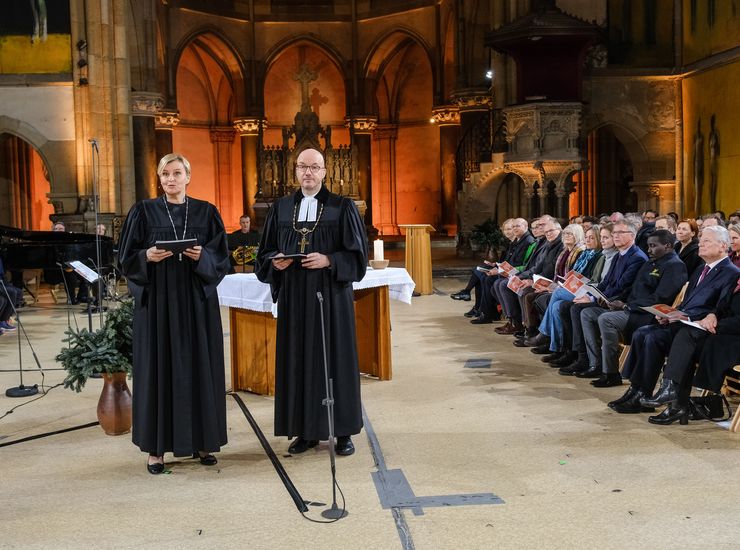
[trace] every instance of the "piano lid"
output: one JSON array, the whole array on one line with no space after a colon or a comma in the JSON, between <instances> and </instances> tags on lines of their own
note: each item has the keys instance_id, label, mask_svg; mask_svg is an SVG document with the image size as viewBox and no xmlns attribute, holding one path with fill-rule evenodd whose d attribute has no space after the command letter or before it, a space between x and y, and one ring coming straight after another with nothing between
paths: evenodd
<instances>
[{"instance_id":1,"label":"piano lid","mask_svg":"<svg viewBox=\"0 0 740 550\"><path fill-rule=\"evenodd\" d=\"M53 231L39 231L25 230L8 226L0 225L0 238L6 238L15 239L23 241L36 242L59 243L94 242L96 237L95 234ZM107 236L100 236L101 241L112 241L112 238Z\"/></svg>"}]
</instances>

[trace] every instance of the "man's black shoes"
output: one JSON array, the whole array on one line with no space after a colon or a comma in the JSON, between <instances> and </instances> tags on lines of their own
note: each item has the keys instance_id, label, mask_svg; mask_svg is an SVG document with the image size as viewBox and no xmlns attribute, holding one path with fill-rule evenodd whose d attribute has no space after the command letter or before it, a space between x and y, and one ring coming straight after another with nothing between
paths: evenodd
<instances>
[{"instance_id":1,"label":"man's black shoes","mask_svg":"<svg viewBox=\"0 0 740 550\"><path fill-rule=\"evenodd\" d=\"M622 379L620 373L604 373L597 379L591 381L591 385L598 388L602 388L618 386L622 385Z\"/></svg>"},{"instance_id":2,"label":"man's black shoes","mask_svg":"<svg viewBox=\"0 0 740 550\"><path fill-rule=\"evenodd\" d=\"M462 290L458 292L450 295L450 297L454 300L466 301L470 301L471 297L470 293L464 290Z\"/></svg>"},{"instance_id":3,"label":"man's black shoes","mask_svg":"<svg viewBox=\"0 0 740 550\"><path fill-rule=\"evenodd\" d=\"M337 436L337 442L335 447L335 451L337 455L346 456L352 455L355 451L355 449L350 436Z\"/></svg>"},{"instance_id":4,"label":"man's black shoes","mask_svg":"<svg viewBox=\"0 0 740 550\"><path fill-rule=\"evenodd\" d=\"M318 440L306 440L301 437L297 437L289 447L287 451L291 454L300 454L318 445Z\"/></svg>"}]
</instances>

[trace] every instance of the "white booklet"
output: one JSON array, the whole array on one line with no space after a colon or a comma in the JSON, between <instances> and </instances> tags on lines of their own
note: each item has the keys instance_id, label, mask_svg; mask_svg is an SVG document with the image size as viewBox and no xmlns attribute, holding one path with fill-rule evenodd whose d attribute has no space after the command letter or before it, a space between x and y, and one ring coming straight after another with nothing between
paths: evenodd
<instances>
[{"instance_id":1,"label":"white booklet","mask_svg":"<svg viewBox=\"0 0 740 550\"><path fill-rule=\"evenodd\" d=\"M707 331L707 329L703 326L697 322L692 321L688 320L680 319L680 322L698 329L705 331Z\"/></svg>"},{"instance_id":2,"label":"white booklet","mask_svg":"<svg viewBox=\"0 0 740 550\"><path fill-rule=\"evenodd\" d=\"M87 282L92 283L98 280L99 277L98 274L80 261L68 261L67 264L73 268L75 272L85 279Z\"/></svg>"}]
</instances>

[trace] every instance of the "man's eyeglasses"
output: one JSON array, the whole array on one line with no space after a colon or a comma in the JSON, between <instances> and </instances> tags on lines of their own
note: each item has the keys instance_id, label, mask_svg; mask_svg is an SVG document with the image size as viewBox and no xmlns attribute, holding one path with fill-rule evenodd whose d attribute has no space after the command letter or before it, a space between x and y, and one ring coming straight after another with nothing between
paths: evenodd
<instances>
[{"instance_id":1,"label":"man's eyeglasses","mask_svg":"<svg viewBox=\"0 0 740 550\"><path fill-rule=\"evenodd\" d=\"M619 235L626 234L630 234L633 232L627 231L612 231L612 235Z\"/></svg>"},{"instance_id":2,"label":"man's eyeglasses","mask_svg":"<svg viewBox=\"0 0 740 550\"><path fill-rule=\"evenodd\" d=\"M324 169L325 167L317 165L317 164L308 165L302 164L298 164L296 169L300 172L304 173L310 170L311 173L318 173L319 171Z\"/></svg>"},{"instance_id":3,"label":"man's eyeglasses","mask_svg":"<svg viewBox=\"0 0 740 550\"><path fill-rule=\"evenodd\" d=\"M558 231L557 229L553 228L544 232L544 234L548 235Z\"/></svg>"}]
</instances>

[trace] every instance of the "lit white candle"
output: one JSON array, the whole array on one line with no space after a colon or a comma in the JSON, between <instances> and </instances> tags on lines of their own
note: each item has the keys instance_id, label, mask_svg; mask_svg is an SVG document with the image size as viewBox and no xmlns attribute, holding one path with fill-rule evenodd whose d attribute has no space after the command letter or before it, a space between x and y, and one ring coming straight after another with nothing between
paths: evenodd
<instances>
[{"instance_id":1,"label":"lit white candle","mask_svg":"<svg viewBox=\"0 0 740 550\"><path fill-rule=\"evenodd\" d=\"M383 247L383 241L380 239L376 239L374 242L374 259L377 260L384 260Z\"/></svg>"}]
</instances>

